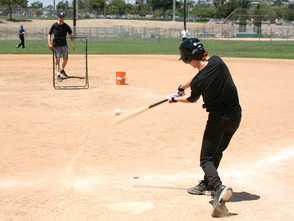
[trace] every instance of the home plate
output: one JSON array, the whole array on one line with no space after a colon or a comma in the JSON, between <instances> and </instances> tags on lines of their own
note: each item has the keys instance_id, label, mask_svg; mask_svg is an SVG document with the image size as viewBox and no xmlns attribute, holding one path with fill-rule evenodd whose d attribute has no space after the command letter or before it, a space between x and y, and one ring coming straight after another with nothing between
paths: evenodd
<instances>
[{"instance_id":1,"label":"home plate","mask_svg":"<svg viewBox=\"0 0 294 221\"><path fill-rule=\"evenodd\" d=\"M151 202L132 202L128 203L116 203L109 206L108 208L122 212L128 212L126 213L136 214L136 215L156 208L154 204Z\"/></svg>"}]
</instances>

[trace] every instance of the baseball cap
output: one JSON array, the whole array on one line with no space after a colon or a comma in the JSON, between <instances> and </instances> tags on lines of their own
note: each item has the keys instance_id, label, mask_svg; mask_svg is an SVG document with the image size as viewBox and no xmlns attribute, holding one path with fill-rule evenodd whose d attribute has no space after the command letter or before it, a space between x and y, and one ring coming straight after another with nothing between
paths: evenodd
<instances>
[{"instance_id":1,"label":"baseball cap","mask_svg":"<svg viewBox=\"0 0 294 221\"><path fill-rule=\"evenodd\" d=\"M63 18L65 17L65 13L64 12L60 12L58 15L58 17Z\"/></svg>"}]
</instances>

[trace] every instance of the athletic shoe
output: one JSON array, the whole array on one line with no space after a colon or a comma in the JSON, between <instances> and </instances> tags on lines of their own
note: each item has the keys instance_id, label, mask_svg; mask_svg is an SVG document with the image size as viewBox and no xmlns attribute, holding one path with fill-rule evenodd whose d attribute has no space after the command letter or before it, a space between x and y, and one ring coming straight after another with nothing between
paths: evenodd
<instances>
[{"instance_id":1,"label":"athletic shoe","mask_svg":"<svg viewBox=\"0 0 294 221\"><path fill-rule=\"evenodd\" d=\"M211 195L213 191L213 187L208 185L204 180L203 180L199 182L199 184L194 187L187 189L188 193L196 195Z\"/></svg>"},{"instance_id":2,"label":"athletic shoe","mask_svg":"<svg viewBox=\"0 0 294 221\"><path fill-rule=\"evenodd\" d=\"M57 81L62 82L62 80L58 74L57 77Z\"/></svg>"},{"instance_id":3,"label":"athletic shoe","mask_svg":"<svg viewBox=\"0 0 294 221\"><path fill-rule=\"evenodd\" d=\"M16 47L17 48L19 48L17 44Z\"/></svg>"},{"instance_id":4,"label":"athletic shoe","mask_svg":"<svg viewBox=\"0 0 294 221\"><path fill-rule=\"evenodd\" d=\"M61 70L60 73L64 75L64 77L68 77L64 70Z\"/></svg>"},{"instance_id":5,"label":"athletic shoe","mask_svg":"<svg viewBox=\"0 0 294 221\"><path fill-rule=\"evenodd\" d=\"M225 205L225 204L231 197L233 192L232 188L224 186L225 185L220 185L217 189L214 194L213 207L213 209L211 215L213 217L220 217L227 216L228 212L228 210Z\"/></svg>"}]
</instances>

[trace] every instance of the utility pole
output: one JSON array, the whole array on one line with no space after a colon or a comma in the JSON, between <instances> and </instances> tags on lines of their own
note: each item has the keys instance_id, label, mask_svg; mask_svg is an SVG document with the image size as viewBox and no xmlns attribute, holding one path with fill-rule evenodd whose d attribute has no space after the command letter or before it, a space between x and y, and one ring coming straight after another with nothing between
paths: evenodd
<instances>
[{"instance_id":1,"label":"utility pole","mask_svg":"<svg viewBox=\"0 0 294 221\"><path fill-rule=\"evenodd\" d=\"M75 37L76 33L76 9L77 7L76 0L73 0L73 27L74 31L73 34Z\"/></svg>"},{"instance_id":2,"label":"utility pole","mask_svg":"<svg viewBox=\"0 0 294 221\"><path fill-rule=\"evenodd\" d=\"M184 30L186 30L186 0L184 0Z\"/></svg>"},{"instance_id":3,"label":"utility pole","mask_svg":"<svg viewBox=\"0 0 294 221\"><path fill-rule=\"evenodd\" d=\"M176 4L176 0L173 0L173 21L175 21L175 14Z\"/></svg>"}]
</instances>

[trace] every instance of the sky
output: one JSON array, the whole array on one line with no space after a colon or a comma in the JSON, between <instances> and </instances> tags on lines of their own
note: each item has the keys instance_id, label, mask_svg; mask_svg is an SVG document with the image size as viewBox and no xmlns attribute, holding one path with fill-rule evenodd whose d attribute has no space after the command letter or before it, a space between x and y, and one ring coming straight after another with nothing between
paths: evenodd
<instances>
[{"instance_id":1,"label":"sky","mask_svg":"<svg viewBox=\"0 0 294 221\"><path fill-rule=\"evenodd\" d=\"M45 7L49 5L52 5L53 7L53 0L29 0L28 2L28 6L30 6L33 2L37 2L38 1L42 3L43 3L43 7ZM62 0L55 0L55 5L56 5ZM69 4L71 1L72 0L69 0Z\"/></svg>"}]
</instances>

